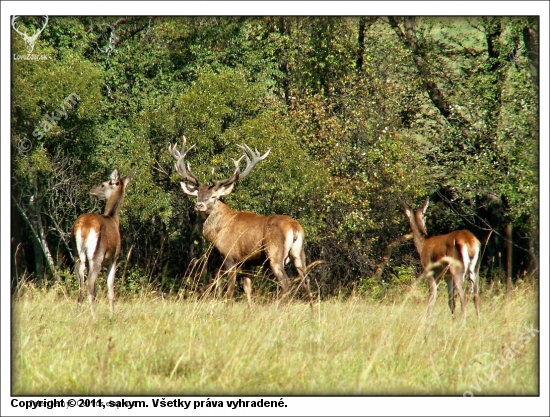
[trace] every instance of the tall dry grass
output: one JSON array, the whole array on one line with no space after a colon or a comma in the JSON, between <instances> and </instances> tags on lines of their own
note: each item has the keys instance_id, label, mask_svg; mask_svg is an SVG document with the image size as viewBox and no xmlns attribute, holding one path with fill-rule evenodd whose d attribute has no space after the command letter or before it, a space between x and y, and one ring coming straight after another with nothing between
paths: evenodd
<instances>
[{"instance_id":1,"label":"tall dry grass","mask_svg":"<svg viewBox=\"0 0 550 417\"><path fill-rule=\"evenodd\" d=\"M110 319L104 294L98 299L97 318L93 320L87 307L77 315L75 299L55 292L27 289L13 300L12 329L12 394L101 395L121 394L150 395L306 395L317 394L350 395L491 395L538 395L538 300L536 288L521 285L508 295L488 293L482 295L482 317L477 321L471 301L466 320L452 319L441 290L431 318L426 320L426 288L420 286L412 289L397 302L380 303L358 297L343 301L324 301L316 303L312 312L307 303L295 302L280 307L274 302L256 302L250 310L243 301L229 306L220 301L164 299L145 294L137 299L117 299L115 317Z\"/></svg>"}]
</instances>

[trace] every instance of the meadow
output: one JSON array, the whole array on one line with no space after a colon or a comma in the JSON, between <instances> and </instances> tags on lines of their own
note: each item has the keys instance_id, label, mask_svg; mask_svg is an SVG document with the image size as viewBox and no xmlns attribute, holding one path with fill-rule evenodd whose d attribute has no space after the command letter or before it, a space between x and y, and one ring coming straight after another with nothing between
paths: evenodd
<instances>
[{"instance_id":1,"label":"meadow","mask_svg":"<svg viewBox=\"0 0 550 417\"><path fill-rule=\"evenodd\" d=\"M442 285L432 317L426 318L427 290L424 285L413 286L397 301L372 301L365 297L353 296L343 300L317 301L312 311L306 302L294 301L282 306L256 297L251 310L241 299L229 306L221 300L180 299L143 291L138 297L118 297L115 316L111 320L104 288L100 290L96 317L92 319L87 302L79 314L76 310L76 297L64 295L58 291L24 288L12 299L12 395L383 395L539 395L538 322L538 291L533 285L522 284L506 295L501 291L483 292L480 317L478 321L471 300L466 319L452 319Z\"/></svg>"}]
</instances>

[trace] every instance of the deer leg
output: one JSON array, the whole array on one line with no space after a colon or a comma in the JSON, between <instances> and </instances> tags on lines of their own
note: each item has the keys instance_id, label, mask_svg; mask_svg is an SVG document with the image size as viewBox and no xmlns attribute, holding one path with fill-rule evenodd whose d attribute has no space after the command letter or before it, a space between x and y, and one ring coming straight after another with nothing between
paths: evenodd
<instances>
[{"instance_id":1,"label":"deer leg","mask_svg":"<svg viewBox=\"0 0 550 417\"><path fill-rule=\"evenodd\" d=\"M455 287L458 293L460 299L461 305L461 310L462 318L464 318L466 314L466 310L468 299L465 294L466 275L469 275L470 268L470 264L469 256L467 259L467 253L462 255L464 260L463 264L458 267L458 271L452 271L452 268L451 268L453 279L455 282ZM472 289L473 292L473 286Z\"/></svg>"},{"instance_id":2,"label":"deer leg","mask_svg":"<svg viewBox=\"0 0 550 417\"><path fill-rule=\"evenodd\" d=\"M84 260L80 259L77 260L76 265L75 267L79 284L79 289L77 307L77 312L81 311L82 302L84 297L84 282L86 266L85 257Z\"/></svg>"},{"instance_id":3,"label":"deer leg","mask_svg":"<svg viewBox=\"0 0 550 417\"><path fill-rule=\"evenodd\" d=\"M448 298L448 304L450 309L453 316L454 317L455 306L454 293L454 286L455 288L454 280L454 276L453 278L447 279L446 284L447 282Z\"/></svg>"},{"instance_id":4,"label":"deer leg","mask_svg":"<svg viewBox=\"0 0 550 417\"><path fill-rule=\"evenodd\" d=\"M461 302L464 302L466 307L469 300L465 293L467 293L466 286L469 280L471 283L470 277L470 273L471 263L469 257L464 259L464 266L459 268L457 273L460 277L460 281L461 287L465 296ZM475 291L472 284L470 291L473 293ZM460 298L460 292L459 295Z\"/></svg>"},{"instance_id":5,"label":"deer leg","mask_svg":"<svg viewBox=\"0 0 550 417\"><path fill-rule=\"evenodd\" d=\"M463 281L462 276L458 276L455 280L455 287L458 293L460 299L461 305L461 312L462 318L464 318L466 314L466 302L463 285Z\"/></svg>"},{"instance_id":6,"label":"deer leg","mask_svg":"<svg viewBox=\"0 0 550 417\"><path fill-rule=\"evenodd\" d=\"M473 273L474 273L475 267L477 260L477 253L472 260L469 254L468 247L465 245L460 248L460 259L461 257L463 267L461 269L460 273L462 280L463 288L465 289L467 278L471 278ZM471 290L472 294L474 292L474 288L472 286Z\"/></svg>"},{"instance_id":7,"label":"deer leg","mask_svg":"<svg viewBox=\"0 0 550 417\"><path fill-rule=\"evenodd\" d=\"M310 279L305 275L306 269L305 253L302 249L297 257L291 249L290 256L293 264L296 269L301 282L303 283L306 291L308 295L310 307L313 309L313 298L310 285Z\"/></svg>"},{"instance_id":8,"label":"deer leg","mask_svg":"<svg viewBox=\"0 0 550 417\"><path fill-rule=\"evenodd\" d=\"M115 298L114 290L114 282L117 263L117 261L113 260L110 265L109 272L107 280L108 292L108 296L110 307L111 317L115 316L114 315L114 296Z\"/></svg>"},{"instance_id":9,"label":"deer leg","mask_svg":"<svg viewBox=\"0 0 550 417\"><path fill-rule=\"evenodd\" d=\"M101 263L90 260L89 265L89 270L87 283L90 303L92 315L95 316L95 308L96 292L95 283L98 276L101 270Z\"/></svg>"},{"instance_id":10,"label":"deer leg","mask_svg":"<svg viewBox=\"0 0 550 417\"><path fill-rule=\"evenodd\" d=\"M245 276L243 279L243 288L246 294L249 308L251 308L251 296L252 282L250 278L251 277Z\"/></svg>"},{"instance_id":11,"label":"deer leg","mask_svg":"<svg viewBox=\"0 0 550 417\"><path fill-rule=\"evenodd\" d=\"M280 285L282 289L281 301L286 300L290 286L290 282L289 278L284 269L283 261L279 262L275 262L270 259L270 266L272 271L277 278Z\"/></svg>"},{"instance_id":12,"label":"deer leg","mask_svg":"<svg viewBox=\"0 0 550 417\"><path fill-rule=\"evenodd\" d=\"M480 286L479 285L479 278L476 273L476 266L478 265L479 255L479 251L476 251L474 256L473 257L470 261L468 268L468 274L472 284L473 284L472 292L474 295L474 302L476 297L476 294L478 294L479 288L478 288L476 293L476 287Z\"/></svg>"}]
</instances>

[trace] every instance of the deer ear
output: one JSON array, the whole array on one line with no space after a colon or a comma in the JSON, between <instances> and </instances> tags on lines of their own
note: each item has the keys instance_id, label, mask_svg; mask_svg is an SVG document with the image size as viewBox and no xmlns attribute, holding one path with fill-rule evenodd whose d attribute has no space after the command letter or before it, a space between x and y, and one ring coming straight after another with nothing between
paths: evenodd
<instances>
[{"instance_id":1,"label":"deer ear","mask_svg":"<svg viewBox=\"0 0 550 417\"><path fill-rule=\"evenodd\" d=\"M401 199L398 200L404 211L407 216L409 217L411 212L408 206L403 199L399 198Z\"/></svg>"},{"instance_id":2,"label":"deer ear","mask_svg":"<svg viewBox=\"0 0 550 417\"><path fill-rule=\"evenodd\" d=\"M112 181L118 181L120 177L119 173L118 168L114 168L114 170L112 172L110 177Z\"/></svg>"},{"instance_id":3,"label":"deer ear","mask_svg":"<svg viewBox=\"0 0 550 417\"><path fill-rule=\"evenodd\" d=\"M180 184L184 193L188 195L197 197L198 195L198 190L189 188L185 182L180 182Z\"/></svg>"},{"instance_id":4,"label":"deer ear","mask_svg":"<svg viewBox=\"0 0 550 417\"><path fill-rule=\"evenodd\" d=\"M229 194L233 191L233 188L235 183L234 182L230 184L225 186L220 187L219 189L215 191L215 194L218 198L221 197L225 196Z\"/></svg>"},{"instance_id":5,"label":"deer ear","mask_svg":"<svg viewBox=\"0 0 550 417\"><path fill-rule=\"evenodd\" d=\"M423 215L426 211L428 207L429 203L429 197L427 197L421 209Z\"/></svg>"}]
</instances>

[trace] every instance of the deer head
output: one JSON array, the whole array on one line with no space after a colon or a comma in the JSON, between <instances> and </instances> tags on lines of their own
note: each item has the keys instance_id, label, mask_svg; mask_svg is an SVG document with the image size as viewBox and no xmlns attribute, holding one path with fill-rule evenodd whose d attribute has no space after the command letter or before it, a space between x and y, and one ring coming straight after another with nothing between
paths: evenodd
<instances>
[{"instance_id":1,"label":"deer head","mask_svg":"<svg viewBox=\"0 0 550 417\"><path fill-rule=\"evenodd\" d=\"M197 198L196 210L206 215L210 214L216 203L219 199L231 193L236 181L245 178L249 174L256 164L266 158L269 154L270 150L261 156L257 149L253 150L247 145L236 145L243 151L243 155L236 160L232 159L235 166L235 171L230 177L222 180L213 180L214 168L212 172L211 185L203 185L192 172L189 164L185 160L187 154L194 148L194 144L186 150L186 139L183 135L183 144L180 151L177 148L177 143L169 147L169 151L176 161L175 167L183 180L180 184L184 193ZM242 159L246 159L246 168L241 173L240 166Z\"/></svg>"}]
</instances>

